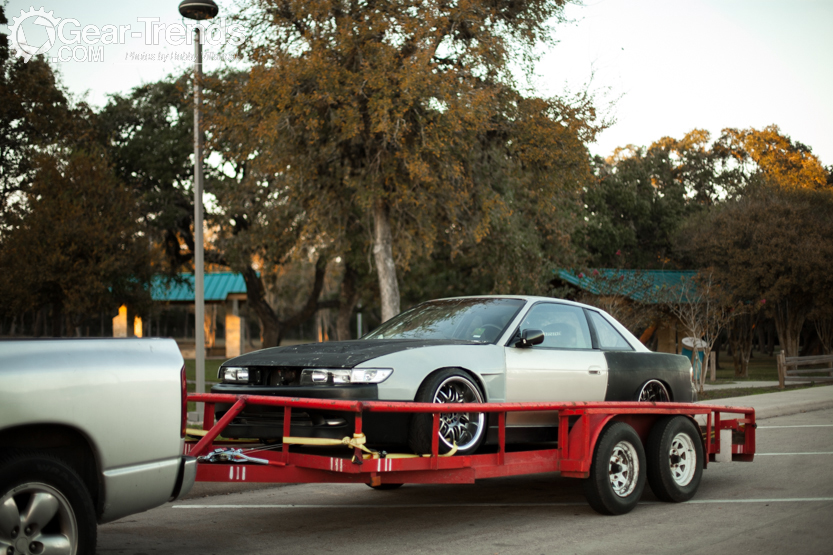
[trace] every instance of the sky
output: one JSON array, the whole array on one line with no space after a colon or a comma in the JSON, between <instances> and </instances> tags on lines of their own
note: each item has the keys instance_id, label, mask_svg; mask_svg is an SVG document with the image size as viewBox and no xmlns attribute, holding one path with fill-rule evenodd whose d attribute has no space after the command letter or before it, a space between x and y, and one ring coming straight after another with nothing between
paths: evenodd
<instances>
[{"instance_id":1,"label":"sky","mask_svg":"<svg viewBox=\"0 0 833 555\"><path fill-rule=\"evenodd\" d=\"M532 90L541 95L561 95L590 88L603 115L616 121L589 146L591 153L608 157L616 147L629 145L646 146L665 136L680 138L693 129L707 129L715 139L725 127L760 129L773 123L793 139L809 146L825 165L833 165L833 33L828 32L833 19L833 0L587 0L583 6L569 6L566 15L570 21L553 27L558 44L541 51ZM106 2L87 0L6 0L6 14L11 25L31 9L43 9L59 22L54 45L46 52L70 93L100 107L110 94L127 92L132 88L192 68L192 49L177 32L184 22L177 12L178 0L145 0L141 2ZM27 43L35 47L48 43L48 29L33 16L21 21ZM222 42L234 37L227 26L223 37L218 24L214 45L206 47L205 71L217 70L225 61L216 58ZM111 33L104 45L96 32L106 33L105 25L125 28L122 37ZM219 0L220 15L235 13L234 0ZM82 36L83 27L89 27L87 40ZM9 33L10 29L0 26L0 32Z\"/></svg>"}]
</instances>

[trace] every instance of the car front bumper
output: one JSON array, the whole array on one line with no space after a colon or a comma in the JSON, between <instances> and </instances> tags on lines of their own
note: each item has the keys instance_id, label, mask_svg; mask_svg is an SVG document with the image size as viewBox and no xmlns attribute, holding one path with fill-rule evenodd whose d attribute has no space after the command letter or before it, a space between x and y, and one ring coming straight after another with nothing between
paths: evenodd
<instances>
[{"instance_id":1,"label":"car front bumper","mask_svg":"<svg viewBox=\"0 0 833 555\"><path fill-rule=\"evenodd\" d=\"M378 400L378 387L374 384L331 386L267 386L243 384L217 384L211 388L211 393L239 395L259 395L298 398L349 400ZM249 404L229 424L221 434L228 438L254 438L262 440L279 440L283 437L284 407ZM355 428L354 414L346 412L298 409L292 409L290 435L294 437L306 437L339 439L352 436ZM401 444L406 442L410 414L370 413L363 418L363 431L375 444ZM232 404L218 403L215 407L215 418L219 420L230 408Z\"/></svg>"}]
</instances>

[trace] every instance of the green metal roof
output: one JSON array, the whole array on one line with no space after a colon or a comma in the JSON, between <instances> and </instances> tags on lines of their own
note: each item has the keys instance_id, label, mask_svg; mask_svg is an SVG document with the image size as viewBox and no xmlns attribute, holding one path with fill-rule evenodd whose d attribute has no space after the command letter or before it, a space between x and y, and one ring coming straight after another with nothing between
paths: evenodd
<instances>
[{"instance_id":1,"label":"green metal roof","mask_svg":"<svg viewBox=\"0 0 833 555\"><path fill-rule=\"evenodd\" d=\"M181 273L178 280L156 275L151 283L151 296L154 301L183 302L194 302L195 298L194 289L194 275L190 273ZM239 293L246 294L246 287L242 274L226 272L208 273L204 275L205 293L205 301L225 301L230 294Z\"/></svg>"},{"instance_id":2,"label":"green metal roof","mask_svg":"<svg viewBox=\"0 0 833 555\"><path fill-rule=\"evenodd\" d=\"M622 295L642 303L653 304L669 302L680 299L680 287L684 288L683 299L686 303L693 294L694 279L698 271L656 270L636 270L600 268L582 271L560 270L555 271L559 278L581 289L597 295Z\"/></svg>"}]
</instances>

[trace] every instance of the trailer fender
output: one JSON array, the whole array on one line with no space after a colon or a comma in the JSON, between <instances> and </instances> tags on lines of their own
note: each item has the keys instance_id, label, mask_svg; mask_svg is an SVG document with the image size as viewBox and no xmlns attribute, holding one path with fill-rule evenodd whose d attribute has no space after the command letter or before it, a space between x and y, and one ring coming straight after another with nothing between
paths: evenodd
<instances>
[{"instance_id":1,"label":"trailer fender","mask_svg":"<svg viewBox=\"0 0 833 555\"><path fill-rule=\"evenodd\" d=\"M560 426L561 434L559 444L567 447L562 449L562 457L561 474L566 477L581 478L588 478L593 451L597 440L604 427L613 417L605 414L582 414L570 429L564 421Z\"/></svg>"},{"instance_id":2,"label":"trailer fender","mask_svg":"<svg viewBox=\"0 0 833 555\"><path fill-rule=\"evenodd\" d=\"M639 436L644 447L647 443L648 436L658 416L651 414L585 414L580 416L568 433L566 440L567 449L564 455L565 460L562 466L562 475L566 477L588 478L590 466L596 443L603 429L612 421L621 421L631 426Z\"/></svg>"}]
</instances>

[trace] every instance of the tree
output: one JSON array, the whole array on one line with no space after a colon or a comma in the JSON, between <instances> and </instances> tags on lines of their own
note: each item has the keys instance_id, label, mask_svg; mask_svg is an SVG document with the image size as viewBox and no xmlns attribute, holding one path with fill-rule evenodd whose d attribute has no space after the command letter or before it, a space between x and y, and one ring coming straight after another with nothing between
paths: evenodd
<instances>
[{"instance_id":1,"label":"tree","mask_svg":"<svg viewBox=\"0 0 833 555\"><path fill-rule=\"evenodd\" d=\"M624 259L633 268L652 269L665 267L675 259L673 239L683 220L690 215L713 204L718 195L721 178L719 158L709 148L709 133L695 129L680 140L664 137L647 148L630 145L616 150L606 161L597 156L594 162L596 181L585 193L584 200L588 220L585 240L592 264L598 267L620 267Z\"/></svg>"},{"instance_id":2,"label":"tree","mask_svg":"<svg viewBox=\"0 0 833 555\"><path fill-rule=\"evenodd\" d=\"M33 162L35 172L32 185L26 190L23 200L7 218L7 228L0 238L0 291L13 315L47 306L52 308L52 336L60 336L62 325L86 314L112 310L124 302L137 307L150 301L146 285L150 280L151 258L146 239L142 236L134 194L116 179L103 151L95 148L58 155L39 155Z\"/></svg>"},{"instance_id":3,"label":"tree","mask_svg":"<svg viewBox=\"0 0 833 555\"><path fill-rule=\"evenodd\" d=\"M38 153L43 151L52 143L67 134L70 108L67 98L46 61L41 57L35 57L28 62L10 55L7 35L0 33L0 230L4 224L4 214L31 182L35 171L33 161ZM8 24L1 5L0 7L0 24Z\"/></svg>"},{"instance_id":4,"label":"tree","mask_svg":"<svg viewBox=\"0 0 833 555\"><path fill-rule=\"evenodd\" d=\"M125 95L114 94L95 119L100 140L106 147L117 178L138 192L141 205L140 214L152 239L164 250L168 273L173 273L192 261L194 248L193 213L193 110L190 84L187 77L172 77L137 87Z\"/></svg>"},{"instance_id":5,"label":"tree","mask_svg":"<svg viewBox=\"0 0 833 555\"><path fill-rule=\"evenodd\" d=\"M717 339L728 323L740 313L733 308L731 296L715 280L713 270L706 270L698 273L694 278L682 278L679 283L661 293L668 311L679 319L683 325L702 346L704 362L708 361ZM706 374L705 367L701 367L699 382L699 392L703 394ZM695 359L698 355L698 345L694 345L691 356L692 366L695 366Z\"/></svg>"},{"instance_id":6,"label":"tree","mask_svg":"<svg viewBox=\"0 0 833 555\"><path fill-rule=\"evenodd\" d=\"M355 2L262 0L252 3L244 17L255 31L245 50L253 64L239 101L227 113L227 121L246 122L233 149L238 160L249 159L250 152L269 160L259 162L263 173L286 182L309 230L301 234L312 241L333 240L335 250L349 250L344 240L344 222L353 221L369 241L379 284L383 321L399 312L400 299L397 266L406 270L412 259L430 256L439 242L447 242L452 252L461 245L480 242L513 212L496 184L503 183L516 192L527 186L540 205L557 197L553 192L581 181L587 169L586 152L566 184L545 180L534 170L550 163L536 152L535 144L562 149L565 135L580 136L582 121L550 101L537 105L519 94L511 73L513 59L528 68L538 44L549 37L551 20L562 17L564 0L535 0L449 3L443 2Z\"/></svg>"},{"instance_id":7,"label":"tree","mask_svg":"<svg viewBox=\"0 0 833 555\"><path fill-rule=\"evenodd\" d=\"M723 158L735 164L735 168L739 176L737 180L741 187L755 178L765 178L768 183L786 189L810 189L821 190L830 188L829 173L821 164L809 147L782 134L777 126L771 125L759 130L752 128L741 130L731 128L725 129L713 149Z\"/></svg>"},{"instance_id":8,"label":"tree","mask_svg":"<svg viewBox=\"0 0 833 555\"><path fill-rule=\"evenodd\" d=\"M727 202L712 212L688 222L681 233L683 248L693 252L695 259L714 266L716 279L729 291L737 302L763 305L774 320L780 344L788 356L798 356L800 330L813 307L829 305L833 284L833 276L828 270L833 250L833 191L810 188L784 188L764 182L750 184L741 198Z\"/></svg>"}]
</instances>

